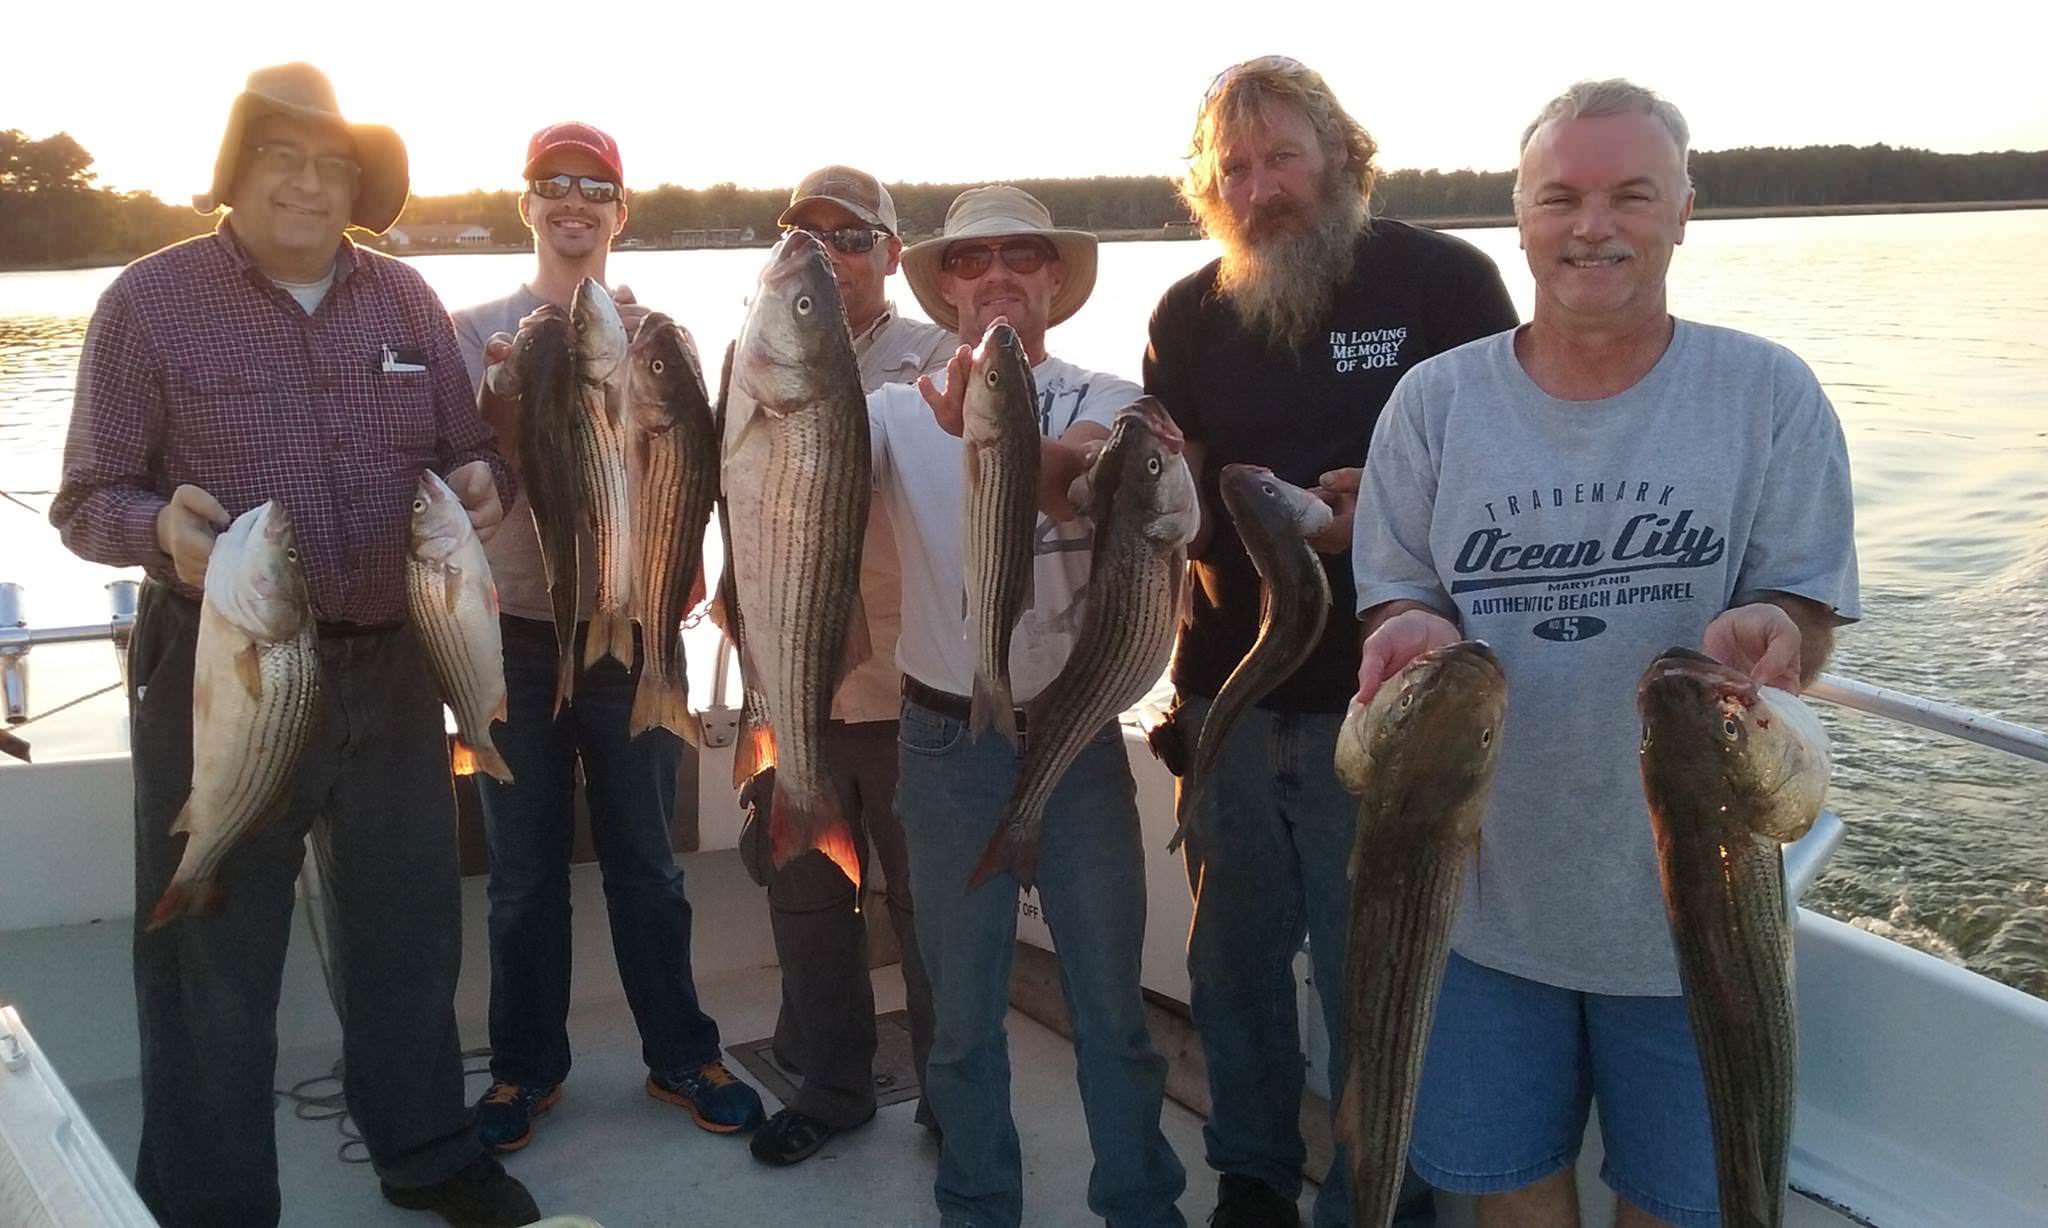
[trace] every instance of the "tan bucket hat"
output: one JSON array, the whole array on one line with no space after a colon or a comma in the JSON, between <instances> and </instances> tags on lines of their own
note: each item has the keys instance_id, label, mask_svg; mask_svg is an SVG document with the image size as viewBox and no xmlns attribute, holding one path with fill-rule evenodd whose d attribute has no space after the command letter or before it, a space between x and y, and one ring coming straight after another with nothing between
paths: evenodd
<instances>
[{"instance_id":1,"label":"tan bucket hat","mask_svg":"<svg viewBox=\"0 0 2048 1228\"><path fill-rule=\"evenodd\" d=\"M1062 284L1049 306L1048 329L1075 315L1092 293L1097 271L1097 237L1091 232L1054 228L1049 210L1031 194L1011 185L992 185L963 191L950 206L940 236L910 246L902 252L901 269L918 302L933 321L950 332L958 333L958 312L939 292L940 262L948 246L963 239L1038 235L1051 241L1064 267Z\"/></svg>"},{"instance_id":2,"label":"tan bucket hat","mask_svg":"<svg viewBox=\"0 0 2048 1228\"><path fill-rule=\"evenodd\" d=\"M249 75L244 92L234 100L218 154L210 193L194 198L194 208L207 213L227 203L240 162L249 124L262 115L276 113L340 128L352 139L361 175L350 224L380 235L399 217L409 194L409 164L404 144L393 129L380 125L349 123L341 114L333 86L326 76L310 64L297 62L255 70Z\"/></svg>"}]
</instances>

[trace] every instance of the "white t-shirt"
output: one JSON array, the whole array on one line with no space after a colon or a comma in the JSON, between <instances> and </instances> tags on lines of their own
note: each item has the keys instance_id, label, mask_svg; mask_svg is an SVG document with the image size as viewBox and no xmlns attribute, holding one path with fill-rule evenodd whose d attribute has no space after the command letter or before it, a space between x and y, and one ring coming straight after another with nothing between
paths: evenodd
<instances>
[{"instance_id":1,"label":"white t-shirt","mask_svg":"<svg viewBox=\"0 0 2048 1228\"><path fill-rule=\"evenodd\" d=\"M902 573L902 630L897 649L897 663L906 674L935 689L964 697L971 693L974 670L964 572L965 503L963 442L940 428L915 385L889 384L868 395L874 481L894 524ZM1013 696L1020 705L1056 678L1072 648L1080 611L1069 612L1089 573L1093 529L1082 519L1062 525L1041 514L1037 527L1034 595L1013 636L1010 661ZM1057 439L1078 421L1094 422L1108 429L1118 411L1143 395L1136 383L1049 357L1033 368L1042 436ZM933 378L943 387L944 371Z\"/></svg>"}]
</instances>

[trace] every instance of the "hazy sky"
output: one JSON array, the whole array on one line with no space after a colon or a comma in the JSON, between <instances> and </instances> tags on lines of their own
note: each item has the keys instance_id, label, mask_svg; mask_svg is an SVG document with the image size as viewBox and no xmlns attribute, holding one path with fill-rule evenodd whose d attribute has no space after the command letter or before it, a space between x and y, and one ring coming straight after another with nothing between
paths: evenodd
<instances>
[{"instance_id":1,"label":"hazy sky","mask_svg":"<svg viewBox=\"0 0 2048 1228\"><path fill-rule=\"evenodd\" d=\"M2048 90L2039 58L2045 23L2035 2L1963 0L1913 4L1724 0L1699 6L1661 3L1243 4L1018 3L740 4L600 2L327 5L231 4L207 10L153 3L38 0L7 6L0 124L40 137L66 129L95 156L101 184L181 200L205 188L229 103L252 67L304 57L331 74L349 117L393 124L409 144L416 193L514 186L526 135L554 119L587 118L620 139L629 184L787 186L817 164L848 161L895 181L969 181L1011 177L1178 173L1196 105L1212 76L1233 61L1276 51L1315 65L1380 142L1385 167L1510 168L1520 128L1545 99L1578 77L1628 75L1665 93L1692 121L1696 148L1874 142L1956 151L2048 147Z\"/></svg>"}]
</instances>

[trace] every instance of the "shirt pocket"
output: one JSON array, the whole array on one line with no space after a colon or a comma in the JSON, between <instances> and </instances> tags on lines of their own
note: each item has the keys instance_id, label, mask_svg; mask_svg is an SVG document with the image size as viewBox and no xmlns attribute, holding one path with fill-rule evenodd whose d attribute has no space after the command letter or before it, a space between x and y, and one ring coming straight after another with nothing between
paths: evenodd
<instances>
[{"instance_id":1,"label":"shirt pocket","mask_svg":"<svg viewBox=\"0 0 2048 1228\"><path fill-rule=\"evenodd\" d=\"M361 396L344 410L358 425L359 437L370 447L408 462L421 463L434 459L437 434L435 406L435 373L431 366L422 371L386 371L374 362L360 379Z\"/></svg>"},{"instance_id":2,"label":"shirt pocket","mask_svg":"<svg viewBox=\"0 0 2048 1228\"><path fill-rule=\"evenodd\" d=\"M242 360L188 365L178 369L172 383L176 394L169 412L176 432L184 438L228 444L257 439L284 429L283 419L291 407L285 404L285 384L273 367Z\"/></svg>"}]
</instances>

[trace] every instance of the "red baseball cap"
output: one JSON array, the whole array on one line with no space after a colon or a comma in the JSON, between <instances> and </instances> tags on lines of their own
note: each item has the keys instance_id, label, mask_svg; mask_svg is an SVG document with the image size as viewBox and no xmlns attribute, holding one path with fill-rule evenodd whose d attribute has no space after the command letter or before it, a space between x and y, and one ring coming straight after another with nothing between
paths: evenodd
<instances>
[{"instance_id":1,"label":"red baseball cap","mask_svg":"<svg viewBox=\"0 0 2048 1228\"><path fill-rule=\"evenodd\" d=\"M549 154L564 149L576 149L586 152L599 159L623 189L624 183L621 158L617 144L608 134L586 123L571 121L551 125L536 132L529 141L524 172L525 177L532 178L538 163Z\"/></svg>"}]
</instances>

